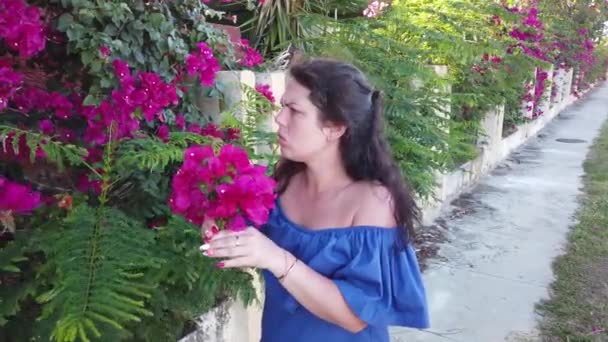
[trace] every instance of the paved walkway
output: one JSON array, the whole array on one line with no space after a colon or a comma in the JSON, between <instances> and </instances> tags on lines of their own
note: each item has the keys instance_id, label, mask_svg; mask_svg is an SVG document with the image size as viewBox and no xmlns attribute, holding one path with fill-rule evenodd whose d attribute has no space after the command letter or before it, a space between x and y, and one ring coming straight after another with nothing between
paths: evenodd
<instances>
[{"instance_id":1,"label":"paved walkway","mask_svg":"<svg viewBox=\"0 0 608 342\"><path fill-rule=\"evenodd\" d=\"M467 342L534 341L537 317L534 310L535 303L548 295L547 289L553 278L551 264L553 258L562 253L568 230L573 221L583 172L582 165L588 150L608 114L608 83L588 94L586 99L566 109L535 138L515 152L490 175L483 178L477 187L457 201L459 206L464 206L471 213L448 222L448 242L442 245L437 258L429 262L430 266L424 275L428 293L432 328L424 332L395 327L391 332L393 342L461 341ZM583 139L578 143L563 143L556 139Z\"/></svg>"}]
</instances>

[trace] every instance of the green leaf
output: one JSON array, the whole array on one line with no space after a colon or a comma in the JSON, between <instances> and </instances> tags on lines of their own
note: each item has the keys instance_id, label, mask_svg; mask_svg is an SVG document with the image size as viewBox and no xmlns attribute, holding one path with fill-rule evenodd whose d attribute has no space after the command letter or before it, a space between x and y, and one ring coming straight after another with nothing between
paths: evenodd
<instances>
[{"instance_id":1,"label":"green leaf","mask_svg":"<svg viewBox=\"0 0 608 342\"><path fill-rule=\"evenodd\" d=\"M145 61L146 63L143 53L140 51L142 50L136 49L138 50L133 50L133 53L136 60L138 62L141 64L145 64Z\"/></svg>"},{"instance_id":2,"label":"green leaf","mask_svg":"<svg viewBox=\"0 0 608 342\"><path fill-rule=\"evenodd\" d=\"M100 86L105 89L112 87L113 83L114 82L110 79L106 77L105 77L100 80ZM96 101L94 104L98 104Z\"/></svg>"},{"instance_id":3,"label":"green leaf","mask_svg":"<svg viewBox=\"0 0 608 342\"><path fill-rule=\"evenodd\" d=\"M2 270L9 272L11 272L18 273L22 271L17 267L13 265L7 265L2 268Z\"/></svg>"},{"instance_id":4,"label":"green leaf","mask_svg":"<svg viewBox=\"0 0 608 342\"><path fill-rule=\"evenodd\" d=\"M91 51L83 51L81 54L81 60L83 64L88 66L92 63L90 62L96 58L96 55Z\"/></svg>"},{"instance_id":5,"label":"green leaf","mask_svg":"<svg viewBox=\"0 0 608 342\"><path fill-rule=\"evenodd\" d=\"M102 67L102 62L98 59L94 60L90 63L90 71L94 73L97 73L101 71Z\"/></svg>"},{"instance_id":6,"label":"green leaf","mask_svg":"<svg viewBox=\"0 0 608 342\"><path fill-rule=\"evenodd\" d=\"M130 55L132 50L131 49L128 45L124 44L121 44L119 47L120 53L125 56L129 56Z\"/></svg>"},{"instance_id":7,"label":"green leaf","mask_svg":"<svg viewBox=\"0 0 608 342\"><path fill-rule=\"evenodd\" d=\"M99 104L99 100L92 94L88 94L83 101L83 105L90 106L98 105Z\"/></svg>"},{"instance_id":8,"label":"green leaf","mask_svg":"<svg viewBox=\"0 0 608 342\"><path fill-rule=\"evenodd\" d=\"M104 28L103 32L108 35L112 37L116 35L118 32L118 27L115 25L111 23L110 23Z\"/></svg>"},{"instance_id":9,"label":"green leaf","mask_svg":"<svg viewBox=\"0 0 608 342\"><path fill-rule=\"evenodd\" d=\"M58 31L66 32L70 27L73 24L74 20L73 16L69 13L64 13L58 18L57 27Z\"/></svg>"},{"instance_id":10,"label":"green leaf","mask_svg":"<svg viewBox=\"0 0 608 342\"><path fill-rule=\"evenodd\" d=\"M151 27L158 28L162 27L161 26L166 20L165 16L161 13L152 13L148 18L148 22L150 23Z\"/></svg>"}]
</instances>

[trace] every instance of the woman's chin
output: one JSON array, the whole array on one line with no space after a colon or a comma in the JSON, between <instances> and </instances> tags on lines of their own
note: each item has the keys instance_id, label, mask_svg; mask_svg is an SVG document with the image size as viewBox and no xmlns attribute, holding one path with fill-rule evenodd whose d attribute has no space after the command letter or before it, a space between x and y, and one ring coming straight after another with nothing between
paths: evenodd
<instances>
[{"instance_id":1,"label":"woman's chin","mask_svg":"<svg viewBox=\"0 0 608 342\"><path fill-rule=\"evenodd\" d=\"M290 159L291 154L289 153L289 149L285 146L281 145L279 149L280 151L280 155L281 157L286 159Z\"/></svg>"},{"instance_id":2,"label":"woman's chin","mask_svg":"<svg viewBox=\"0 0 608 342\"><path fill-rule=\"evenodd\" d=\"M293 153L294 152L287 147L283 146L281 146L280 149L280 154L281 158L296 162L303 162L301 159L303 158L298 158L298 155Z\"/></svg>"}]
</instances>

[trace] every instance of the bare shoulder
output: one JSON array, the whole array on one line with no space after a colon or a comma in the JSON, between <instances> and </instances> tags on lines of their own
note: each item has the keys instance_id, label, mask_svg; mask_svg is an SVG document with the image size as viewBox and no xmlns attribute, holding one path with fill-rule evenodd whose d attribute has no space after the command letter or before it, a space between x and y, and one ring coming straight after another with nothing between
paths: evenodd
<instances>
[{"instance_id":1,"label":"bare shoulder","mask_svg":"<svg viewBox=\"0 0 608 342\"><path fill-rule=\"evenodd\" d=\"M357 188L357 199L358 205L353 220L353 225L360 226L371 226L384 227L388 229L396 227L396 223L393 212L392 196L389 190L380 184L368 182L362 182Z\"/></svg>"}]
</instances>

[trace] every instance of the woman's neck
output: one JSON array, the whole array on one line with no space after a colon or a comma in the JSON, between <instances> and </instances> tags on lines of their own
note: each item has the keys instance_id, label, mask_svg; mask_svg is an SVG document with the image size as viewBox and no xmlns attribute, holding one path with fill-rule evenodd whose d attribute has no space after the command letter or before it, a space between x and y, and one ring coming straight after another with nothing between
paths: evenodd
<instances>
[{"instance_id":1,"label":"woman's neck","mask_svg":"<svg viewBox=\"0 0 608 342\"><path fill-rule=\"evenodd\" d=\"M307 192L314 197L321 195L327 192L333 192L351 184L353 181L348 175L341 161L337 158L333 158L328 160L319 160L306 164L306 168L303 173L303 184Z\"/></svg>"}]
</instances>

